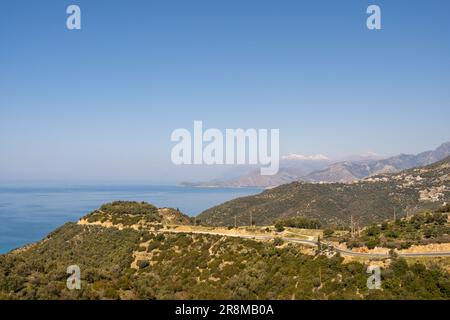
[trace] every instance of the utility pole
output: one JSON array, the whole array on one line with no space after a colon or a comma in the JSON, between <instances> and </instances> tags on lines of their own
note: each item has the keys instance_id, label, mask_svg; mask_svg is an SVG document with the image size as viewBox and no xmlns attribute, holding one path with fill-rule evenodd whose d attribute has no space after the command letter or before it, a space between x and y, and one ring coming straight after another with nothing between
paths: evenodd
<instances>
[{"instance_id":1,"label":"utility pole","mask_svg":"<svg viewBox=\"0 0 450 320\"><path fill-rule=\"evenodd\" d=\"M353 239L354 235L354 228L353 217L351 214L351 220L350 224L351 230L351 236Z\"/></svg>"},{"instance_id":2,"label":"utility pole","mask_svg":"<svg viewBox=\"0 0 450 320\"><path fill-rule=\"evenodd\" d=\"M252 211L251 213L250 211L250 227L254 226L253 225Z\"/></svg>"},{"instance_id":3,"label":"utility pole","mask_svg":"<svg viewBox=\"0 0 450 320\"><path fill-rule=\"evenodd\" d=\"M234 222L236 222L234 224L236 229L237 227L237 217L235 214L234 218Z\"/></svg>"},{"instance_id":4,"label":"utility pole","mask_svg":"<svg viewBox=\"0 0 450 320\"><path fill-rule=\"evenodd\" d=\"M360 218L360 217L357 219L355 219L355 235L356 233L359 237L360 235L360 231L361 229L359 224Z\"/></svg>"},{"instance_id":5,"label":"utility pole","mask_svg":"<svg viewBox=\"0 0 450 320\"><path fill-rule=\"evenodd\" d=\"M321 267L319 267L319 274L320 288L322 285L322 280Z\"/></svg>"},{"instance_id":6,"label":"utility pole","mask_svg":"<svg viewBox=\"0 0 450 320\"><path fill-rule=\"evenodd\" d=\"M411 214L412 216L412 213L414 209L412 206L408 206L406 209L406 215L407 219Z\"/></svg>"}]
</instances>

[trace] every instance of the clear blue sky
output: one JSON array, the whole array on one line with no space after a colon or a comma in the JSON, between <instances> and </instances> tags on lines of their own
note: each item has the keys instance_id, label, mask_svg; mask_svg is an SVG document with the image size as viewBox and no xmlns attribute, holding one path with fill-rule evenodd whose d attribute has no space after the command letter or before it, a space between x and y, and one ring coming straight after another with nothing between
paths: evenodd
<instances>
[{"instance_id":1,"label":"clear blue sky","mask_svg":"<svg viewBox=\"0 0 450 320\"><path fill-rule=\"evenodd\" d=\"M204 177L209 171L202 168L177 168L170 162L170 133L176 128L191 128L194 120L203 120L206 127L224 128L280 128L281 153L322 154L338 157L370 150L381 154L414 153L434 148L450 138L450 2L445 0L387 1L212 0L104 1L33 1L3 0L0 4L0 180L129 180L172 181ZM382 31L369 31L366 27L366 9L369 4L379 4L382 10ZM78 4L82 11L82 31L66 30L66 6Z\"/></svg>"}]
</instances>

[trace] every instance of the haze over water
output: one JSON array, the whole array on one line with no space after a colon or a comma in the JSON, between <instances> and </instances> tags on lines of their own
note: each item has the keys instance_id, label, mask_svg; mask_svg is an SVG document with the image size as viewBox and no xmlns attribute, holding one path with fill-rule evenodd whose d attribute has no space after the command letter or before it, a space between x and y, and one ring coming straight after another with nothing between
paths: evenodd
<instances>
[{"instance_id":1,"label":"haze over water","mask_svg":"<svg viewBox=\"0 0 450 320\"><path fill-rule=\"evenodd\" d=\"M75 222L81 217L96 209L103 203L116 200L144 201L149 202L159 207L169 207L178 208L184 213L193 216L210 207L235 198L258 193L262 189L252 188L199 188L168 186L126 185L36 185L31 186L9 185L0 185L0 253L4 253L12 249L40 240L56 228L70 221Z\"/></svg>"}]
</instances>

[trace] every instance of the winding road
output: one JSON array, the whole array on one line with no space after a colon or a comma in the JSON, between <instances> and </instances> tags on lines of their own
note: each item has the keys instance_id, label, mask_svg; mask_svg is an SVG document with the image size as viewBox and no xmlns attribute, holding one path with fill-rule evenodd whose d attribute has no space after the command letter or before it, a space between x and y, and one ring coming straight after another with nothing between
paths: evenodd
<instances>
[{"instance_id":1,"label":"winding road","mask_svg":"<svg viewBox=\"0 0 450 320\"><path fill-rule=\"evenodd\" d=\"M186 233L205 234L232 237L237 237L249 239L262 240L271 240L275 238L280 238L287 242L296 243L316 247L319 243L311 236L305 236L310 239L300 239L287 237L267 235L234 234L214 232L194 230L190 231L172 230L165 230L159 232ZM335 252L339 252L343 256L349 256L369 258L388 258L390 254L376 253L362 253L336 247L325 242L321 242L324 244L332 247ZM433 252L411 253L398 253L397 251L398 256L407 258L430 257L443 257L450 256L450 252Z\"/></svg>"}]
</instances>

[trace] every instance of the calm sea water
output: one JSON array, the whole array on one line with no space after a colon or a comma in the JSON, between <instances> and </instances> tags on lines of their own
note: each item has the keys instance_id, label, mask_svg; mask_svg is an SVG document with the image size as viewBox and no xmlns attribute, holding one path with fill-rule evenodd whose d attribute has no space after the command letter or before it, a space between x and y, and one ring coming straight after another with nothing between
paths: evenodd
<instances>
[{"instance_id":1,"label":"calm sea water","mask_svg":"<svg viewBox=\"0 0 450 320\"><path fill-rule=\"evenodd\" d=\"M0 186L0 253L4 253L10 250L41 239L57 227L69 221L75 222L81 217L97 208L103 203L115 200L126 200L147 201L159 207L174 207L191 216L195 215L210 207L235 198L258 193L262 189L244 188L197 188L170 186L104 186L100 185L80 186Z\"/></svg>"}]
</instances>

